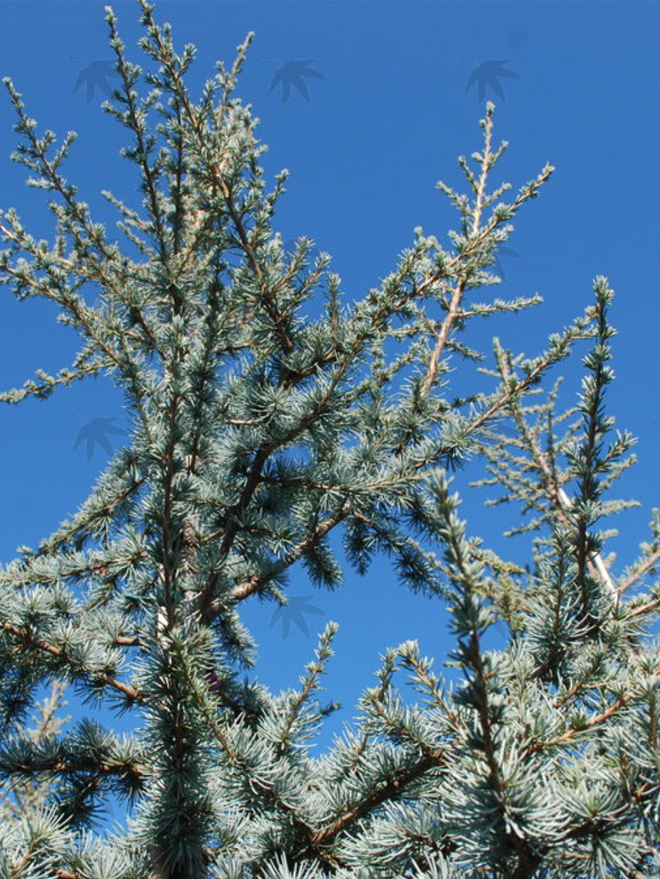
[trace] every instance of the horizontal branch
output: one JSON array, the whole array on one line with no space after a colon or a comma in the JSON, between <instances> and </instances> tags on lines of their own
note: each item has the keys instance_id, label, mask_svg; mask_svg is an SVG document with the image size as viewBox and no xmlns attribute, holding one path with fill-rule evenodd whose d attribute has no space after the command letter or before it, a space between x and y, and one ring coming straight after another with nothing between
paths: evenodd
<instances>
[{"instance_id":1,"label":"horizontal branch","mask_svg":"<svg viewBox=\"0 0 660 879\"><path fill-rule=\"evenodd\" d=\"M328 845L337 835L368 814L383 803L401 795L405 791L406 787L432 768L445 765L446 752L443 748L425 753L418 762L411 766L397 771L389 781L371 795L345 812L326 828L314 835L312 842L314 846Z\"/></svg>"},{"instance_id":2,"label":"horizontal branch","mask_svg":"<svg viewBox=\"0 0 660 879\"><path fill-rule=\"evenodd\" d=\"M6 621L1 621L0 626L5 631L21 640L26 647L32 647L47 653L56 658L71 662L65 651L41 640L28 631L19 628ZM136 689L122 682L99 670L84 670L87 674L104 685L112 687L134 701L145 704L145 700Z\"/></svg>"}]
</instances>

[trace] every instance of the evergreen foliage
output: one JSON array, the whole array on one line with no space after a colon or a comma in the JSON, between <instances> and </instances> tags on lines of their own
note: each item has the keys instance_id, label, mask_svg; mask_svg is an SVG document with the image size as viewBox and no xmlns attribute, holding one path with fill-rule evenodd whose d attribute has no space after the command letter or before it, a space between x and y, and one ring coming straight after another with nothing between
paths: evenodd
<instances>
[{"instance_id":1,"label":"evergreen foliage","mask_svg":"<svg viewBox=\"0 0 660 879\"><path fill-rule=\"evenodd\" d=\"M131 133L123 155L139 169L142 201L139 211L104 193L120 213L127 251L110 242L61 169L76 135L39 134L11 81L5 81L18 118L16 160L30 169L29 185L47 190L57 227L53 244L32 238L13 209L1 214L0 280L20 299L39 295L58 303L60 321L77 329L83 345L71 366L1 394L14 405L101 373L121 387L132 421L131 439L113 458L84 505L50 537L0 569L0 775L4 788L0 849L1 879L395 879L659 876L658 648L649 636L660 602L655 570L660 556L660 518L656 512L640 559L618 576L602 553L610 535L599 523L629 504L609 499L610 485L631 462L632 437L615 432L604 401L611 378L608 281L596 278L594 304L531 360L496 347L491 391L452 396L449 362L481 358L462 340L470 319L529 308L538 298L474 301L473 292L500 282L489 270L520 208L537 194L554 169L548 165L509 202L500 201L509 184L488 190L492 170L507 146L492 147L493 105L487 105L481 151L459 160L467 180L467 195L438 184L461 214L449 250L420 229L382 285L351 304L324 254L310 265L311 241L302 237L289 255L272 223L287 172L267 192L253 116L233 93L252 35L193 101L185 82L195 48L176 53L168 26L156 25L151 4L140 0L149 73L128 61L112 9L105 11L120 84L104 108ZM451 690L412 641L386 652L376 686L364 690L359 721L317 759L307 747L333 706L322 706L318 696L337 626L328 624L296 690L273 695L254 676L255 644L240 618L244 601L285 602L289 573L300 568L315 586L335 589L343 568L328 539L340 532L348 565L365 576L376 553L388 553L404 586L436 597L450 613L462 683ZM523 569L484 548L459 518L449 473L477 453L491 462L488 483L504 490L493 502L521 504L514 531L535 531L531 563ZM66 684L135 720L135 732L123 737L85 720L63 730L58 708ZM544 395L542 380L578 343L587 345L582 392L575 410L557 412L558 385ZM101 833L95 822L109 792L132 808L126 832ZM398 673L407 673L423 700L410 706L398 690ZM43 685L55 688L32 729L28 716ZM490 627L503 620L510 635L501 649L488 648Z\"/></svg>"}]
</instances>

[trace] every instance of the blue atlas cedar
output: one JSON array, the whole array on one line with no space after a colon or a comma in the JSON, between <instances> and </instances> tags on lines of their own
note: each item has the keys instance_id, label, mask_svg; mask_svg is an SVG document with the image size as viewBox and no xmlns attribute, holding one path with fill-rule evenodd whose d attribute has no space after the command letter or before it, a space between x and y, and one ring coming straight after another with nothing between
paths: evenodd
<instances>
[{"instance_id":1,"label":"blue atlas cedar","mask_svg":"<svg viewBox=\"0 0 660 879\"><path fill-rule=\"evenodd\" d=\"M158 26L152 5L140 0L147 73L127 59L112 9L105 9L118 86L105 108L133 137L125 153L141 175L140 211L111 196L136 258L109 241L61 170L75 134L56 149L52 131L40 136L12 82L6 79L20 141L14 156L50 194L57 230L53 246L32 239L13 209L0 214L0 280L19 298L46 296L82 339L73 365L0 395L14 405L103 372L123 390L133 423L128 443L116 451L85 503L35 550L25 547L0 573L0 774L2 793L1 874L18 879L323 879L466 879L658 875L658 655L649 633L660 604L655 572L660 555L660 520L656 512L639 560L617 575L603 554L607 536L596 524L627 506L606 496L612 483L631 461L632 436L614 431L604 406L611 370L610 288L602 276L594 280L595 301L539 355L528 360L493 343L492 390L453 397L449 360L468 365L478 354L464 340L472 319L531 308L539 298L474 300L474 292L500 282L491 270L520 210L553 173L549 164L509 202L500 201L510 184L489 190L491 174L507 145L492 148L493 104L486 106L481 151L459 161L467 179L467 195L438 184L461 215L447 249L420 229L381 286L349 305L325 253L311 260L307 238L287 251L272 224L287 173L267 192L252 115L234 93L251 34L228 71L221 63L196 104L185 85L195 48L176 53L168 25ZM318 587L337 588L344 570L329 538L339 534L346 564L365 576L375 555L387 554L402 585L433 597L450 616L461 683L451 688L411 641L385 652L376 685L364 690L357 718L324 754L312 758L309 748L322 721L337 706L320 704L319 692L338 626L328 623L296 689L275 695L257 681L254 642L240 615L250 600L286 601L290 572ZM449 472L459 484L469 455L487 462L496 502L521 504L513 531L536 534L524 568L487 550L459 518ZM133 719L133 732L122 737L101 723L82 720L62 731L62 702L66 685ZM547 374L579 344L587 346L582 390L576 408L560 411L556 384L544 391ZM96 821L110 794L122 799L131 818L123 829L100 831ZM44 684L53 688L31 728L28 717ZM423 701L406 701L397 681L407 674ZM92 280L103 291L94 306L80 293ZM495 623L507 633L498 650L489 639ZM319 317L305 309L314 296L323 306Z\"/></svg>"}]
</instances>

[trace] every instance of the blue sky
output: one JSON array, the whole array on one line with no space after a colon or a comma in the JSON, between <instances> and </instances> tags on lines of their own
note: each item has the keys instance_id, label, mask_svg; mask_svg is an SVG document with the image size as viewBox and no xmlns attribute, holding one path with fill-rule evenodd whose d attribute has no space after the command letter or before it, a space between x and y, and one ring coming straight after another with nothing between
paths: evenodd
<instances>
[{"instance_id":1,"label":"blue sky","mask_svg":"<svg viewBox=\"0 0 660 879\"><path fill-rule=\"evenodd\" d=\"M237 91L261 121L257 136L270 147L262 161L270 177L284 166L292 172L274 224L285 241L306 234L330 254L348 298L359 297L394 268L399 251L411 244L417 224L449 246L446 229L457 226L455 211L434 185L440 180L464 188L456 157L480 149L485 99L495 102L495 140L511 144L494 177L519 186L536 176L547 160L558 168L540 196L521 211L508 246L518 255L501 258L506 277L497 295L543 295L545 302L531 312L475 326L467 340L488 352L490 336L498 334L506 346L532 355L544 348L548 333L562 328L592 300L592 278L604 273L618 293L610 314L620 333L614 342L616 381L610 393L611 413L638 437L639 465L620 482L618 496L639 498L643 508L620 516L617 571L635 557L653 506L659 505L660 402L656 379L659 330L660 231L658 146L660 103L660 5L655 2L178 2L157 3L156 19L171 21L177 48L190 41L199 47L190 82L196 90L213 72L216 58L229 65L249 29L257 32ZM0 75L10 75L41 131L79 132L66 172L98 220L113 228L116 216L99 191L107 188L138 205L133 167L118 156L125 132L99 108L103 96L97 87L88 104L84 84L74 91L76 80L93 62L111 58L101 2L5 2L0 5ZM321 610L304 616L312 635L271 622L273 606L248 606L245 617L261 644L260 678L276 689L293 685L315 646L314 634L328 618L341 623L325 695L346 707L329 721L322 743L347 720L386 648L415 637L439 667L450 645L443 605L403 591L386 562L379 562L365 579L350 575L338 593L315 593L300 573L292 578L291 592ZM34 546L82 503L109 456L98 444L87 461L85 441L74 447L78 434L96 418L115 418L114 427L127 427L120 395L104 377L61 391L45 402L31 400L16 407L0 403L0 453L3 492L0 535L0 563L10 562L18 545ZM17 302L6 288L0 290L0 389L20 386L38 367L52 373L69 364L78 346L75 334L55 321L55 308L42 301ZM9 99L0 94L0 208L14 206L34 236L51 238L52 224L43 193L24 187L24 169L8 160L16 142ZM471 533L481 535L500 552L520 557L522 544L508 546L496 535L515 521L515 509L483 510L484 490L466 489L463 509ZM475 86L465 90L470 74L484 62L507 59L503 67L517 76L500 78L505 100L488 88L482 101ZM324 77L306 76L309 102L294 88L285 102L281 85L269 90L276 72L297 59ZM135 42L141 34L137 2L113 3L131 60L144 62ZM567 390L577 388L578 357L568 367ZM477 464L457 476L459 490L478 474ZM115 448L122 435L107 434Z\"/></svg>"}]
</instances>

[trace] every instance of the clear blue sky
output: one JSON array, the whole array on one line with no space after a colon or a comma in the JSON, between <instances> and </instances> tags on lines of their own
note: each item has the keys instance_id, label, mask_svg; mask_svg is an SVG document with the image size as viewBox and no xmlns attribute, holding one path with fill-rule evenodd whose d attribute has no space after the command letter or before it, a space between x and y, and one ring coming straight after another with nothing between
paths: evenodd
<instances>
[{"instance_id":1,"label":"clear blue sky","mask_svg":"<svg viewBox=\"0 0 660 879\"><path fill-rule=\"evenodd\" d=\"M191 80L196 88L211 75L217 57L229 64L249 29L257 32L238 91L262 122L257 133L270 149L262 160L270 176L285 166L292 172L274 225L286 241L305 233L331 254L349 298L360 296L395 267L397 254L411 243L416 224L448 245L446 230L457 222L454 211L435 186L438 179L463 187L456 157L481 148L480 120L486 99L495 101L495 138L511 144L498 173L519 188L549 161L558 168L538 199L525 206L508 246L519 255L501 258L507 278L497 295L542 295L546 302L529 314L476 326L468 340L488 350L490 337L497 333L508 347L533 355L544 347L549 331L561 329L591 301L592 278L605 273L617 293L611 316L620 333L614 343L617 380L609 398L619 426L638 435L640 464L620 484L619 495L640 498L643 509L620 516L619 567L632 560L660 494L658 471L660 411L656 376L659 338L660 220L659 212L660 6L653 2L192 2L157 3L156 18L171 21L177 47L192 41L199 49ZM74 93L76 80L93 62L111 58L101 2L24 2L0 2L0 75L10 75L41 130L78 131L67 172L98 219L112 229L116 214L99 194L105 188L137 202L133 167L118 156L125 132L101 110L99 89L87 103L84 84ZM315 645L314 633L327 618L341 623L326 696L347 706L328 723L328 732L340 729L387 647L415 637L440 666L450 643L442 604L404 592L385 561L363 579L351 576L337 593L314 593L301 574L292 578L291 595L308 597L323 614L305 616L313 636L271 625L272 605L246 607L246 619L262 645L260 678L276 689L294 684ZM116 418L115 425L126 426L120 395L105 378L60 391L48 401L0 406L0 457L2 472L0 562L9 563L18 545L34 546L82 503L109 456L98 444L88 462L84 442L73 448L79 431L96 418ZM19 386L40 367L52 373L69 364L78 345L73 332L57 323L50 304L32 300L19 304L6 289L0 290L0 389ZM12 108L0 94L0 207L14 206L34 236L51 238L52 224L43 193L24 187L24 171L7 158L15 143ZM499 550L520 557L520 551L495 540L500 527L512 525L515 510L483 511L484 490L468 490L463 510L472 532L483 536ZM303 59L324 78L306 77L309 102L294 89L285 103L281 87L269 90L274 73L289 62ZM518 76L501 78L505 101L488 88L483 99L465 86L472 71L487 60L506 60L504 67ZM113 3L131 59L143 63L135 42L141 33L137 2ZM456 481L463 488L477 472L468 468ZM567 384L575 388L577 358ZM123 438L109 433L113 446Z\"/></svg>"}]
</instances>

